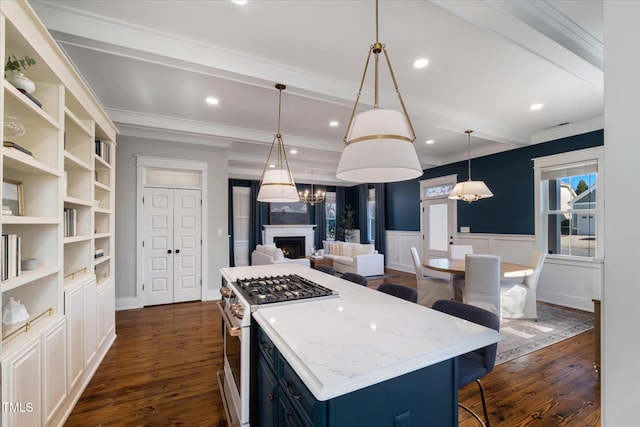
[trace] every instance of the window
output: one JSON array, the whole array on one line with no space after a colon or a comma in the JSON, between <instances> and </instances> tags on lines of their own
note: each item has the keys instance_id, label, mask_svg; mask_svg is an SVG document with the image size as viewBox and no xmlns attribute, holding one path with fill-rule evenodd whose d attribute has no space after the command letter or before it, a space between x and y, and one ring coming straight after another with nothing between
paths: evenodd
<instances>
[{"instance_id":1,"label":"window","mask_svg":"<svg viewBox=\"0 0 640 427\"><path fill-rule=\"evenodd\" d=\"M325 216L326 238L328 240L335 240L336 236L336 193L332 192L327 192L325 198Z\"/></svg>"},{"instance_id":2,"label":"window","mask_svg":"<svg viewBox=\"0 0 640 427\"><path fill-rule=\"evenodd\" d=\"M551 255L587 258L594 258L602 256L602 189L598 190L598 183L601 173L601 149L588 149L534 160L538 189L539 218L536 233L544 249Z\"/></svg>"},{"instance_id":3,"label":"window","mask_svg":"<svg viewBox=\"0 0 640 427\"><path fill-rule=\"evenodd\" d=\"M368 242L375 242L375 216L376 211L375 194L375 189L369 189L368 201L367 208L367 216Z\"/></svg>"}]
</instances>

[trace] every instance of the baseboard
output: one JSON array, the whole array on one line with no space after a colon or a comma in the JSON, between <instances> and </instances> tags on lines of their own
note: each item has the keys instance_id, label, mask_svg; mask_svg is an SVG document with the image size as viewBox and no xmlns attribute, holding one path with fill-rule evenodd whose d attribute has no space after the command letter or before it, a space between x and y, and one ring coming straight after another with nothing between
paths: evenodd
<instances>
[{"instance_id":1,"label":"baseboard","mask_svg":"<svg viewBox=\"0 0 640 427\"><path fill-rule=\"evenodd\" d=\"M414 273L414 269L413 265L407 266L409 265L405 265L398 263L386 263L385 268L396 270L408 273Z\"/></svg>"},{"instance_id":2,"label":"baseboard","mask_svg":"<svg viewBox=\"0 0 640 427\"><path fill-rule=\"evenodd\" d=\"M141 306L137 298L133 297L127 297L125 298L116 298L115 305L115 311L142 308L142 304Z\"/></svg>"},{"instance_id":3,"label":"baseboard","mask_svg":"<svg viewBox=\"0 0 640 427\"><path fill-rule=\"evenodd\" d=\"M541 292L540 292L539 288L536 296L538 301L575 309L590 312L594 311L593 301L590 299L582 298L570 295L567 295L549 292Z\"/></svg>"}]
</instances>

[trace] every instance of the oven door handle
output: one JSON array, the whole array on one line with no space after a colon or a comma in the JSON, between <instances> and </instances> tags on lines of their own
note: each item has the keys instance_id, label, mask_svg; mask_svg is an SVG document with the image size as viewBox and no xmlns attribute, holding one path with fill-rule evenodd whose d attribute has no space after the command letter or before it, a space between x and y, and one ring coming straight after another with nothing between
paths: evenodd
<instances>
[{"instance_id":1,"label":"oven door handle","mask_svg":"<svg viewBox=\"0 0 640 427\"><path fill-rule=\"evenodd\" d=\"M230 336L238 337L242 336L242 328L237 326L231 326L232 324L231 320L228 314L224 309L220 300L216 304L222 316L228 332Z\"/></svg>"}]
</instances>

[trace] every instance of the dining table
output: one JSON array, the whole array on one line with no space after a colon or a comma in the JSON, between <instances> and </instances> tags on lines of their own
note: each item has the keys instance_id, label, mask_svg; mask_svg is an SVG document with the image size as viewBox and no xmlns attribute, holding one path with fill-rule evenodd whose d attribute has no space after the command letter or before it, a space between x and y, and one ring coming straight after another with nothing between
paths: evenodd
<instances>
[{"instance_id":1,"label":"dining table","mask_svg":"<svg viewBox=\"0 0 640 427\"><path fill-rule=\"evenodd\" d=\"M452 283L454 291L454 299L462 302L462 290L464 287L465 263L465 259L435 258L431 258L423 261L423 267L432 270L452 274ZM534 272L533 268L527 265L510 262L502 261L500 263L501 276L504 278L518 278L532 274Z\"/></svg>"}]
</instances>

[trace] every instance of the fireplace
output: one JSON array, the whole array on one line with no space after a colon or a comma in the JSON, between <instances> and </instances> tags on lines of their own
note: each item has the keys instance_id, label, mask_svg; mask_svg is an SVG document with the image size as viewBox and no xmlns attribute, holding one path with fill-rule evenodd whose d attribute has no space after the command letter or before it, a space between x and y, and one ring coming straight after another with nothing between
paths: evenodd
<instances>
[{"instance_id":1,"label":"fireplace","mask_svg":"<svg viewBox=\"0 0 640 427\"><path fill-rule=\"evenodd\" d=\"M262 238L263 244L276 244L275 238L283 238L287 239L294 238L298 239L303 238L302 243L303 245L300 257L308 256L312 254L314 246L316 245L314 232L315 224L306 224L302 225L263 225L263 234Z\"/></svg>"},{"instance_id":2,"label":"fireplace","mask_svg":"<svg viewBox=\"0 0 640 427\"><path fill-rule=\"evenodd\" d=\"M274 237L274 242L276 246L281 249L284 254L285 258L297 259L305 256L305 236L288 236L286 237Z\"/></svg>"}]
</instances>

